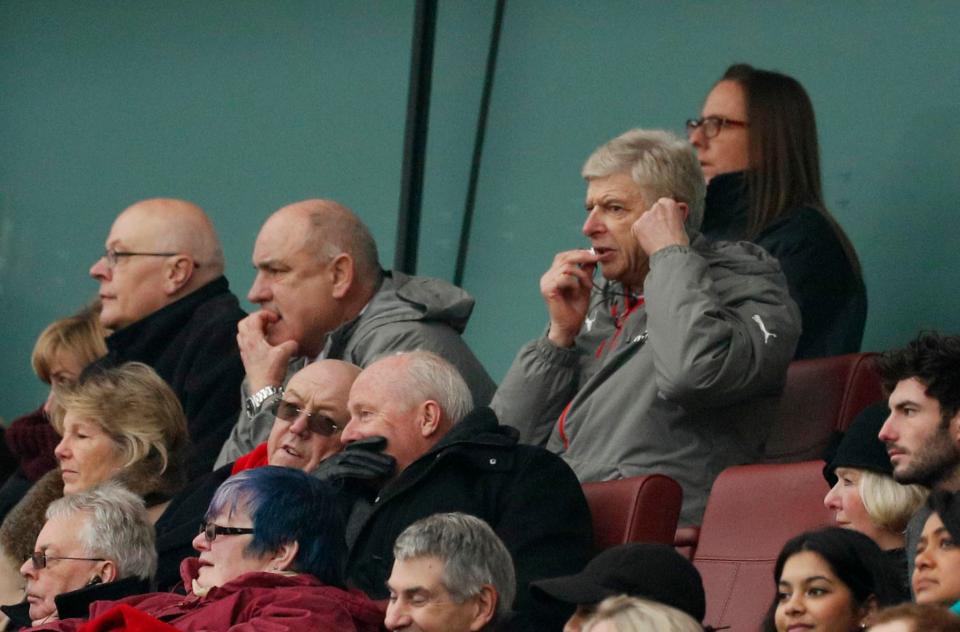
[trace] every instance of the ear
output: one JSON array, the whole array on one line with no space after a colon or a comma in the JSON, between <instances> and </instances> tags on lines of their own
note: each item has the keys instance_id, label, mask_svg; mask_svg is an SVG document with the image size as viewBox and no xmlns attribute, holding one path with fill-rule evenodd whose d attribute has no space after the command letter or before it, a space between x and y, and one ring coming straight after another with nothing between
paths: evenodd
<instances>
[{"instance_id":1,"label":"ear","mask_svg":"<svg viewBox=\"0 0 960 632\"><path fill-rule=\"evenodd\" d=\"M472 631L478 631L484 629L487 624L493 619L496 612L498 598L498 594L492 585L486 584L482 586L481 591L477 596L473 597L475 603L474 608L474 615L469 628Z\"/></svg>"},{"instance_id":2,"label":"ear","mask_svg":"<svg viewBox=\"0 0 960 632\"><path fill-rule=\"evenodd\" d=\"M355 266L352 257L346 253L340 253L331 260L328 272L331 276L332 296L337 299L344 298L352 286L355 275Z\"/></svg>"},{"instance_id":3,"label":"ear","mask_svg":"<svg viewBox=\"0 0 960 632\"><path fill-rule=\"evenodd\" d=\"M686 202L682 202L678 201L678 207L682 214L682 222L685 224L689 216L689 206Z\"/></svg>"},{"instance_id":4,"label":"ear","mask_svg":"<svg viewBox=\"0 0 960 632\"><path fill-rule=\"evenodd\" d=\"M872 614L877 611L879 607L877 599L875 595L871 595L862 605L859 612L861 627L865 627L867 624Z\"/></svg>"},{"instance_id":5,"label":"ear","mask_svg":"<svg viewBox=\"0 0 960 632\"><path fill-rule=\"evenodd\" d=\"M299 551L299 543L296 541L282 544L268 563L268 569L276 571L285 571L290 570L296 558Z\"/></svg>"},{"instance_id":6,"label":"ear","mask_svg":"<svg viewBox=\"0 0 960 632\"><path fill-rule=\"evenodd\" d=\"M185 255L176 255L165 262L163 270L163 287L164 291L168 296L172 296L181 290L189 282L193 275L195 268L194 261L189 257Z\"/></svg>"},{"instance_id":7,"label":"ear","mask_svg":"<svg viewBox=\"0 0 960 632\"><path fill-rule=\"evenodd\" d=\"M102 579L103 583L108 583L116 581L119 579L119 574L117 566L113 561L107 560L96 574L98 576Z\"/></svg>"},{"instance_id":8,"label":"ear","mask_svg":"<svg viewBox=\"0 0 960 632\"><path fill-rule=\"evenodd\" d=\"M960 410L950 420L948 424L950 435L953 439L956 445L960 447Z\"/></svg>"},{"instance_id":9,"label":"ear","mask_svg":"<svg viewBox=\"0 0 960 632\"><path fill-rule=\"evenodd\" d=\"M440 431L444 422L443 413L438 403L433 400L427 400L421 404L420 408L419 421L421 435L425 438L430 438Z\"/></svg>"}]
</instances>

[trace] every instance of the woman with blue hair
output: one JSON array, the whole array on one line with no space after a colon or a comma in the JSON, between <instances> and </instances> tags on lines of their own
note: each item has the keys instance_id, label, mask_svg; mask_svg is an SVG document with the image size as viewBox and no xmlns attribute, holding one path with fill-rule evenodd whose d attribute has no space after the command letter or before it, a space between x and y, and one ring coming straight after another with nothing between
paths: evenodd
<instances>
[{"instance_id":1,"label":"woman with blue hair","mask_svg":"<svg viewBox=\"0 0 960 632\"><path fill-rule=\"evenodd\" d=\"M118 602L98 602L90 608L91 627L99 631L132 629L197 631L201 630L264 629L283 631L326 630L369 632L382 630L383 611L362 593L344 589L342 571L345 556L344 525L336 506L336 492L327 484L296 469L273 466L266 466L241 472L225 481L215 493L194 543L200 557L184 559L180 570L185 586L191 587L186 596L174 593L155 593L131 597ZM75 619L37 628L43 630L77 630L84 621Z\"/></svg>"}]
</instances>

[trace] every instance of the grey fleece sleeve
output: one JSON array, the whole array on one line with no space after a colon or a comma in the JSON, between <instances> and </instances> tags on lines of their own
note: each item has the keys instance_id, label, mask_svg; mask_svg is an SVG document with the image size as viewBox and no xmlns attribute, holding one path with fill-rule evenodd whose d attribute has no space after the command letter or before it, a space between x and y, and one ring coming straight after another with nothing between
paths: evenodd
<instances>
[{"instance_id":1,"label":"grey fleece sleeve","mask_svg":"<svg viewBox=\"0 0 960 632\"><path fill-rule=\"evenodd\" d=\"M241 410L236 423L232 429L230 435L223 445L214 465L214 469L218 469L228 463L232 463L238 458L248 453L261 443L267 440L273 424L274 418L266 405L253 417L247 414L244 403L250 395L248 382L244 378L241 388Z\"/></svg>"},{"instance_id":2,"label":"grey fleece sleeve","mask_svg":"<svg viewBox=\"0 0 960 632\"><path fill-rule=\"evenodd\" d=\"M768 266L763 274L727 274L725 278L717 278L704 258L690 246L671 246L655 253L651 259L651 270L644 283L648 318L649 344L653 350L659 391L666 398L691 408L724 406L781 387L800 332L799 313L787 290L786 281L777 269Z\"/></svg>"},{"instance_id":3,"label":"grey fleece sleeve","mask_svg":"<svg viewBox=\"0 0 960 632\"><path fill-rule=\"evenodd\" d=\"M520 350L507 374L494 395L491 406L503 424L518 428L522 442L541 446L545 445L563 409L576 393L578 381L580 352L576 346L569 348L559 348L544 336L527 344Z\"/></svg>"}]
</instances>

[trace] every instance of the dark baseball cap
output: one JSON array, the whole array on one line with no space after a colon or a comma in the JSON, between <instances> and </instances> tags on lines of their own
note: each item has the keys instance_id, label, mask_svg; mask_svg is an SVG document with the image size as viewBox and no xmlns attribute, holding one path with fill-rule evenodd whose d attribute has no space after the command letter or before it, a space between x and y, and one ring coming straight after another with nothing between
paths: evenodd
<instances>
[{"instance_id":1,"label":"dark baseball cap","mask_svg":"<svg viewBox=\"0 0 960 632\"><path fill-rule=\"evenodd\" d=\"M608 597L625 594L649 599L679 609L701 622L705 614L705 596L701 576L693 564L670 546L650 543L630 543L607 549L591 560L579 574L536 581L531 583L534 594L577 605L595 604Z\"/></svg>"}]
</instances>

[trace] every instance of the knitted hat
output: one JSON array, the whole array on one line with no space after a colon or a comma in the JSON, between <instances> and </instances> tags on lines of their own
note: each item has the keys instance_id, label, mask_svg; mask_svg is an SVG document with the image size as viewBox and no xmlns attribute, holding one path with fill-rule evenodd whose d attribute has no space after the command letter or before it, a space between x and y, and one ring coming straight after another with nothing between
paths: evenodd
<instances>
[{"instance_id":1,"label":"knitted hat","mask_svg":"<svg viewBox=\"0 0 960 632\"><path fill-rule=\"evenodd\" d=\"M835 471L839 466L870 471L888 476L893 476L893 468L888 455L886 446L878 437L880 430L889 414L889 410L884 402L877 402L860 412L840 439L831 456L829 449L825 459L828 464L824 467L823 475L832 488L837 482Z\"/></svg>"},{"instance_id":2,"label":"knitted hat","mask_svg":"<svg viewBox=\"0 0 960 632\"><path fill-rule=\"evenodd\" d=\"M595 604L608 597L624 594L646 598L684 611L699 622L705 615L705 597L701 576L692 563L671 547L663 544L629 543L605 550L588 563L580 574L531 582L532 591L539 596L546 596L570 604Z\"/></svg>"}]
</instances>

